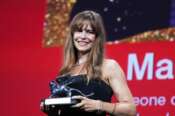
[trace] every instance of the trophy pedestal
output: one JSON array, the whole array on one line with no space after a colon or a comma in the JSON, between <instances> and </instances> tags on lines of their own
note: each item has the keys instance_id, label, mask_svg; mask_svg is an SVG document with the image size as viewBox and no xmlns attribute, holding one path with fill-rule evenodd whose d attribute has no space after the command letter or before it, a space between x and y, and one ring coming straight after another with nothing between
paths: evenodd
<instances>
[{"instance_id":1,"label":"trophy pedestal","mask_svg":"<svg viewBox=\"0 0 175 116\"><path fill-rule=\"evenodd\" d=\"M78 101L78 100L73 99L70 97L60 97L58 98L48 98L43 101L45 103L43 104L47 106L52 105L73 105L79 102Z\"/></svg>"}]
</instances>

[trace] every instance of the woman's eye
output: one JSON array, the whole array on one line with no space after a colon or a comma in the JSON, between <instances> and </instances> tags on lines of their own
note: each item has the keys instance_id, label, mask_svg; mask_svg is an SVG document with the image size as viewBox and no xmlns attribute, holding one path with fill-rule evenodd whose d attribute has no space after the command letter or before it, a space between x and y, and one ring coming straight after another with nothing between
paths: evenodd
<instances>
[{"instance_id":1,"label":"woman's eye","mask_svg":"<svg viewBox=\"0 0 175 116\"><path fill-rule=\"evenodd\" d=\"M87 30L87 34L88 33L94 34L95 32L92 30Z\"/></svg>"},{"instance_id":2,"label":"woman's eye","mask_svg":"<svg viewBox=\"0 0 175 116\"><path fill-rule=\"evenodd\" d=\"M77 29L76 32L83 32L83 31L90 34L94 34L96 33L92 30L87 30Z\"/></svg>"},{"instance_id":3,"label":"woman's eye","mask_svg":"<svg viewBox=\"0 0 175 116\"><path fill-rule=\"evenodd\" d=\"M77 32L82 32L82 29L78 29Z\"/></svg>"}]
</instances>

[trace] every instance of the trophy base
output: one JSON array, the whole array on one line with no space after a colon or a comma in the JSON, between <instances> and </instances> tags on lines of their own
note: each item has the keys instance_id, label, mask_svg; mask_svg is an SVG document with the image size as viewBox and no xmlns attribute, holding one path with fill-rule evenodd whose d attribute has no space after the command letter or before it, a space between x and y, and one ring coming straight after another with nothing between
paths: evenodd
<instances>
[{"instance_id":1,"label":"trophy base","mask_svg":"<svg viewBox=\"0 0 175 116\"><path fill-rule=\"evenodd\" d=\"M47 106L50 105L73 105L79 102L78 100L73 99L70 97L62 97L58 98L48 98L43 101L45 103L43 104Z\"/></svg>"}]
</instances>

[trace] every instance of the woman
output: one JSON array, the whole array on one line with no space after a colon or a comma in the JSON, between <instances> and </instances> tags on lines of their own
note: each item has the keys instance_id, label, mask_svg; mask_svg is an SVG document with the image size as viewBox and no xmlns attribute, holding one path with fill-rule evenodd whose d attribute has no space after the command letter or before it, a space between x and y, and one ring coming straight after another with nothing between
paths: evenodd
<instances>
[{"instance_id":1,"label":"woman","mask_svg":"<svg viewBox=\"0 0 175 116\"><path fill-rule=\"evenodd\" d=\"M106 114L115 115L134 116L136 113L136 108L133 102L132 95L127 85L124 74L121 68L118 63L114 60L110 59L104 59L104 52L105 32L102 19L100 15L93 11L84 11L77 14L73 19L70 25L70 32L68 33L68 37L65 43L64 59L64 63L62 69L61 67L60 75L65 75L69 74L71 78L76 79L74 84L69 86L81 91L85 95L74 94L73 99L80 100L80 102L76 104L69 108L59 111L59 115L63 116L72 115L97 116L105 116ZM113 92L116 97L118 101L117 103L110 103ZM88 94L92 94L89 97Z\"/></svg>"}]
</instances>

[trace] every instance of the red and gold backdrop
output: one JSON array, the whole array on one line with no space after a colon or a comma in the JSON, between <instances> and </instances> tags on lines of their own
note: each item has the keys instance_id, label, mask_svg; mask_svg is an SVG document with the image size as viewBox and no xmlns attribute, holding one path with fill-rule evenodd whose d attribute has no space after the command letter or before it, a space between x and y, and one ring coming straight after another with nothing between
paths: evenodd
<instances>
[{"instance_id":1,"label":"red and gold backdrop","mask_svg":"<svg viewBox=\"0 0 175 116\"><path fill-rule=\"evenodd\" d=\"M1 93L0 97L1 101L0 112L2 116L42 116L44 115L39 108L40 99L49 95L49 90L48 85L49 81L55 78L62 62L62 47L54 42L62 43L62 40L55 40L53 35L54 40L49 40L43 32L43 28L48 25L46 23L43 27L43 23L46 19L45 14L47 7L45 0L27 0L29 1L20 0L10 1L0 0L0 12L1 16L0 21L1 28L0 29L0 48L1 52L0 63L0 85ZM137 106L138 116L147 116L151 115L158 116L175 116L175 85L174 87L175 79L175 40L174 42L175 34L173 27L168 29L147 32L131 37L127 38L122 41L108 42L106 44L107 57L109 57L117 60L124 70L130 88L133 94L135 102ZM64 6L71 9L71 5L76 1L70 0L69 6Z\"/></svg>"}]
</instances>

